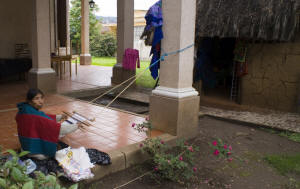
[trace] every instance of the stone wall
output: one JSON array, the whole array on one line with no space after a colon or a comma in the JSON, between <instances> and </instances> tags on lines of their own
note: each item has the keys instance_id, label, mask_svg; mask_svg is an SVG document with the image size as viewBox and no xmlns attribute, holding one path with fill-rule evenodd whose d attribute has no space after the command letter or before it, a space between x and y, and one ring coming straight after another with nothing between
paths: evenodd
<instances>
[{"instance_id":1,"label":"stone wall","mask_svg":"<svg viewBox=\"0 0 300 189\"><path fill-rule=\"evenodd\" d=\"M297 110L297 106L300 78L300 36L298 36L294 43L262 43L250 44L247 57L249 68L249 74L243 77L241 90L242 92L242 104L283 111L296 112Z\"/></svg>"},{"instance_id":2,"label":"stone wall","mask_svg":"<svg viewBox=\"0 0 300 189\"><path fill-rule=\"evenodd\" d=\"M20 43L27 43L31 48L31 39L32 7L32 0L16 0L12 1L8 0L2 0L0 3L0 58L15 58L15 44Z\"/></svg>"}]
</instances>

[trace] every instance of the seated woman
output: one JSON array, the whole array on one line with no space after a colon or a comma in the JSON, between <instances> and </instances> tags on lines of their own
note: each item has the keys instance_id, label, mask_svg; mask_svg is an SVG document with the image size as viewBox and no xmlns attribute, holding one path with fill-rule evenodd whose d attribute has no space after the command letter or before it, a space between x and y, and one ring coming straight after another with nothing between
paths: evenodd
<instances>
[{"instance_id":1,"label":"seated woman","mask_svg":"<svg viewBox=\"0 0 300 189\"><path fill-rule=\"evenodd\" d=\"M19 140L21 144L22 150L28 151L30 152L29 156L39 159L45 159L49 157L54 157L57 150L57 145L59 138L63 136L68 133L75 131L79 125L75 124L64 123L58 123L65 117L61 115L54 115L46 114L40 110L44 103L44 96L43 92L38 89L29 89L27 95L26 102L21 103L17 104L18 110L19 110L16 116L16 118Z\"/></svg>"}]
</instances>

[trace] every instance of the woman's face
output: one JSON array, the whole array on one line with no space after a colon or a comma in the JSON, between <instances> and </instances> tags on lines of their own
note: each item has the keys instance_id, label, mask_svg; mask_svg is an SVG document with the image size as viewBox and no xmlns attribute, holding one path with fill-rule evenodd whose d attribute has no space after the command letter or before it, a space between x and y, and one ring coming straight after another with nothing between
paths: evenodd
<instances>
[{"instance_id":1,"label":"woman's face","mask_svg":"<svg viewBox=\"0 0 300 189\"><path fill-rule=\"evenodd\" d=\"M42 94L38 94L31 100L30 104L34 107L39 110L40 109L41 109L44 104L44 98Z\"/></svg>"}]
</instances>

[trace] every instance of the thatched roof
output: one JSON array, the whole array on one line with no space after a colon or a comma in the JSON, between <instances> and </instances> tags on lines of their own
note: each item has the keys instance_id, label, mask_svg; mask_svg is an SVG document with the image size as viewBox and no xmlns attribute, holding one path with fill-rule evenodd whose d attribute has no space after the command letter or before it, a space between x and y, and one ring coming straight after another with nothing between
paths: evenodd
<instances>
[{"instance_id":1,"label":"thatched roof","mask_svg":"<svg viewBox=\"0 0 300 189\"><path fill-rule=\"evenodd\" d=\"M298 31L299 19L299 13L298 9L300 0L197 0L197 16L196 33L197 37L213 37L217 36L222 37L230 37L245 38L255 40L262 40L289 41L293 39L296 31Z\"/></svg>"}]
</instances>

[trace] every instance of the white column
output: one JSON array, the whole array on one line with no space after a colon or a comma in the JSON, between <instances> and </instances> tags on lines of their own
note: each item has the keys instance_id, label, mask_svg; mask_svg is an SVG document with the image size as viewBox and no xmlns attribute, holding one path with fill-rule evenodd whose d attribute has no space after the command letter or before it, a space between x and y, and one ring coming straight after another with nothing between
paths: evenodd
<instances>
[{"instance_id":1,"label":"white column","mask_svg":"<svg viewBox=\"0 0 300 189\"><path fill-rule=\"evenodd\" d=\"M125 80L131 76L135 74L135 71L122 70L124 69L122 67L123 55L126 48L133 48L134 44L134 0L117 0L117 64L114 66L113 71L112 83L120 83Z\"/></svg>"},{"instance_id":2,"label":"white column","mask_svg":"<svg viewBox=\"0 0 300 189\"><path fill-rule=\"evenodd\" d=\"M50 55L50 13L50 5L49 0L33 0L33 8L32 41L32 68L29 72L29 86L32 88L39 88L45 91L52 91L56 90L56 84L55 71L51 68Z\"/></svg>"},{"instance_id":3,"label":"white column","mask_svg":"<svg viewBox=\"0 0 300 189\"><path fill-rule=\"evenodd\" d=\"M117 3L117 63L120 64L122 63L124 50L127 48L133 48L134 36L134 0L125 0L127 1L122 0L118 0Z\"/></svg>"},{"instance_id":4,"label":"white column","mask_svg":"<svg viewBox=\"0 0 300 189\"><path fill-rule=\"evenodd\" d=\"M83 65L90 65L91 63L91 56L89 52L89 7L89 1L87 0L81 0L81 45L80 64Z\"/></svg>"},{"instance_id":5,"label":"white column","mask_svg":"<svg viewBox=\"0 0 300 189\"><path fill-rule=\"evenodd\" d=\"M172 134L185 137L190 137L197 132L199 104L199 99L197 91L192 87L193 67L194 61L193 63L194 48L192 47L179 54L167 56L160 66L160 86L153 90L150 100L150 118L155 127ZM163 0L162 6L164 23L163 26L164 38L162 41L162 49L166 52L170 52L182 49L194 43L196 7L196 0Z\"/></svg>"}]
</instances>

